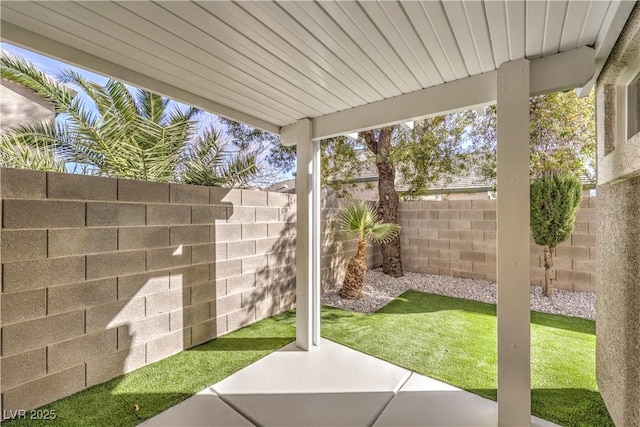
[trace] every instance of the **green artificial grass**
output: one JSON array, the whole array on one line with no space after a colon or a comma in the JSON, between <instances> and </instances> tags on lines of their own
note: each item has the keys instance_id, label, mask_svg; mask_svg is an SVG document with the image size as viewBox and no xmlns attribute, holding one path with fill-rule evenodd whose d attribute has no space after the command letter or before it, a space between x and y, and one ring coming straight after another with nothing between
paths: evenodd
<instances>
[{"instance_id":1,"label":"green artificial grass","mask_svg":"<svg viewBox=\"0 0 640 427\"><path fill-rule=\"evenodd\" d=\"M377 312L369 315L325 307L323 314L322 333L324 337L365 353L491 399L496 400L497 364L496 310L494 305L413 291L408 291ZM532 414L563 426L614 426L597 388L595 377L595 322L583 319L531 312Z\"/></svg>"},{"instance_id":2,"label":"green artificial grass","mask_svg":"<svg viewBox=\"0 0 640 427\"><path fill-rule=\"evenodd\" d=\"M295 336L295 320L292 313L286 313L252 325L116 378L45 406L40 409L55 410L56 420L38 421L16 419L2 423L2 427L34 426L81 427L134 426L184 400L210 385L216 383L292 341Z\"/></svg>"},{"instance_id":3,"label":"green artificial grass","mask_svg":"<svg viewBox=\"0 0 640 427\"><path fill-rule=\"evenodd\" d=\"M496 400L496 321L494 305L412 291L408 291L379 311L368 315L323 306L322 329L324 337L360 351L491 399ZM34 426L134 426L184 400L208 386L216 383L292 341L295 335L295 312L288 312L262 321L45 406L40 409L55 410L57 418L52 421L13 420L2 422L3 427ZM593 321L532 312L531 316L532 326L532 413L538 417L566 426L613 426L595 383L595 325Z\"/></svg>"}]
</instances>

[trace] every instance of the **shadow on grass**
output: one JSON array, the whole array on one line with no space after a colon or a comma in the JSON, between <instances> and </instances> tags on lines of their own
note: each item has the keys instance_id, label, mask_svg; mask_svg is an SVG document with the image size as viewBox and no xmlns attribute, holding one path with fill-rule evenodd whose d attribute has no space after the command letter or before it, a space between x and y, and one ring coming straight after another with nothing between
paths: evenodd
<instances>
[{"instance_id":1,"label":"shadow on grass","mask_svg":"<svg viewBox=\"0 0 640 427\"><path fill-rule=\"evenodd\" d=\"M285 313L249 326L143 367L129 373L44 406L39 409L56 412L56 419L39 421L20 419L2 422L3 427L50 426L81 427L134 426L181 402L209 386L216 383L293 341L295 333L292 313Z\"/></svg>"},{"instance_id":2,"label":"shadow on grass","mask_svg":"<svg viewBox=\"0 0 640 427\"><path fill-rule=\"evenodd\" d=\"M496 305L492 304L410 290L400 296L373 314L411 314L426 313L450 310L458 310L496 317ZM542 326L595 335L595 321L585 319L531 311L531 323Z\"/></svg>"},{"instance_id":3,"label":"shadow on grass","mask_svg":"<svg viewBox=\"0 0 640 427\"><path fill-rule=\"evenodd\" d=\"M247 351L249 350L254 351L279 349L291 342L290 338L275 337L245 338L231 338L221 337L216 340L218 344L215 349L210 349L203 346L199 346L186 350L187 352L210 351Z\"/></svg>"},{"instance_id":4,"label":"shadow on grass","mask_svg":"<svg viewBox=\"0 0 640 427\"><path fill-rule=\"evenodd\" d=\"M496 325L496 305L413 291L407 291L378 312L368 315L327 307L323 308L323 336L354 349L422 374L449 383L487 398L496 400L495 384L497 360L495 353ZM600 394L596 391L593 368L595 321L536 312L532 312L532 360L535 377L533 384L545 384L549 389L532 389L532 404L534 415L564 426L613 426ZM573 347L571 352L564 352L568 345ZM583 351L584 358L575 352ZM429 313L443 314L432 317ZM576 336L576 332L585 336Z\"/></svg>"},{"instance_id":5,"label":"shadow on grass","mask_svg":"<svg viewBox=\"0 0 640 427\"><path fill-rule=\"evenodd\" d=\"M532 415L566 427L615 427L599 391L576 388L560 388L558 389L531 389ZM468 391L492 400L497 400L497 389L468 389Z\"/></svg>"}]
</instances>

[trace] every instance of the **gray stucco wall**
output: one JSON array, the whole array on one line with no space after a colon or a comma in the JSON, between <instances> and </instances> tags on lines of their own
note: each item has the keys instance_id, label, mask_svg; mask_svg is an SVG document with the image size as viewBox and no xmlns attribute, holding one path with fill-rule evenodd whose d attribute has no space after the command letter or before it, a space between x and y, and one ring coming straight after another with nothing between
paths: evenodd
<instances>
[{"instance_id":1,"label":"gray stucco wall","mask_svg":"<svg viewBox=\"0 0 640 427\"><path fill-rule=\"evenodd\" d=\"M55 119L55 113L53 105L40 96L28 89L0 78L0 130L4 131L8 129L14 128L29 122L51 120Z\"/></svg>"},{"instance_id":2,"label":"gray stucco wall","mask_svg":"<svg viewBox=\"0 0 640 427\"><path fill-rule=\"evenodd\" d=\"M630 74L637 74L638 70L634 70L628 67L640 52L640 7L636 5L599 78L596 89L596 99L598 170L598 202L597 263L597 316L596 323L597 345L597 379L601 394L617 427L640 427L640 133L620 139L620 129L626 127L625 120L634 118L620 116L627 112L617 110L617 100L622 95L618 88Z\"/></svg>"}]
</instances>

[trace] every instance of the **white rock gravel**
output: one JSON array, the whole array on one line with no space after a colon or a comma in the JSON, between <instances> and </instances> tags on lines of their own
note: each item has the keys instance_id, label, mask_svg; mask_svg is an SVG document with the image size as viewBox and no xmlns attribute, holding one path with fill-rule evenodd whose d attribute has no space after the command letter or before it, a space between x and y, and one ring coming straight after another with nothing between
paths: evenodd
<instances>
[{"instance_id":1,"label":"white rock gravel","mask_svg":"<svg viewBox=\"0 0 640 427\"><path fill-rule=\"evenodd\" d=\"M437 294L496 304L496 283L488 281L440 275L435 275L405 272L405 276L398 278L393 278L382 273L380 269L367 271L365 287L362 298L358 300L348 300L340 298L337 293L338 288L327 291L321 297L322 304L359 312L370 313L376 311L390 302L399 295L410 289ZM531 287L530 295L531 299L531 310L595 320L595 294L583 292L573 292L554 289L553 299L549 299L543 296L541 287Z\"/></svg>"}]
</instances>

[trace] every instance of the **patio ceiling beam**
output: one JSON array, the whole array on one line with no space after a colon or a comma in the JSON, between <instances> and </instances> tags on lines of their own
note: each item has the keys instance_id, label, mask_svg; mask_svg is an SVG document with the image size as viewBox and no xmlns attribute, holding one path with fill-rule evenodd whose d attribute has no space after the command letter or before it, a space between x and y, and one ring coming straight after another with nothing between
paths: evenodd
<instances>
[{"instance_id":1,"label":"patio ceiling beam","mask_svg":"<svg viewBox=\"0 0 640 427\"><path fill-rule=\"evenodd\" d=\"M0 27L2 40L43 54L82 68L99 73L175 100L182 103L237 121L274 134L279 134L280 126L274 124L244 113L196 94L179 88L125 67L46 37L2 20Z\"/></svg>"},{"instance_id":2,"label":"patio ceiling beam","mask_svg":"<svg viewBox=\"0 0 640 427\"><path fill-rule=\"evenodd\" d=\"M496 103L497 71L491 71L409 93L323 116L314 119L313 139L323 139L358 131L406 122L439 115L461 110L475 108ZM584 47L534 60L530 64L531 75L530 96L575 88L583 85L591 79L595 70L595 54L593 48ZM294 135L294 124L281 128L281 139L286 144L291 144L290 136Z\"/></svg>"}]
</instances>

